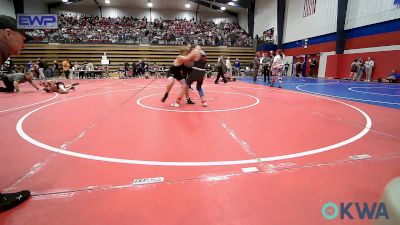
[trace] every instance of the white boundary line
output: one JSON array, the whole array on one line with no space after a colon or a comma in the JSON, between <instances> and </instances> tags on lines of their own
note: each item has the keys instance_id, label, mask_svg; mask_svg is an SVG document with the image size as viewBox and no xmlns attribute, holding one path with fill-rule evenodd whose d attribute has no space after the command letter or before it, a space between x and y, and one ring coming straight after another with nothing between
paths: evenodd
<instances>
[{"instance_id":1,"label":"white boundary line","mask_svg":"<svg viewBox=\"0 0 400 225\"><path fill-rule=\"evenodd\" d=\"M339 103L354 109L363 115L366 121L365 127L360 133L344 141L335 144L320 148L308 150L302 152L291 154L256 159L227 161L193 162L176 162L154 161L134 160L105 157L74 152L54 147L40 142L32 138L23 131L23 122L32 114L40 110L49 106L74 99L103 94L107 93L120 92L132 90L138 90L136 89L125 89L127 90L106 91L106 92L90 94L59 101L42 106L26 114L18 120L16 127L17 132L23 139L36 146L54 152L76 157L94 160L109 162L128 164L159 166L216 166L231 165L250 164L262 162L281 160L301 157L314 154L320 153L338 148L356 141L368 133L372 126L372 120L365 112L358 108L349 104L330 98L319 96L312 96L322 98Z\"/></svg>"},{"instance_id":2,"label":"white boundary line","mask_svg":"<svg viewBox=\"0 0 400 225\"><path fill-rule=\"evenodd\" d=\"M372 100L362 99L346 97L333 95L324 94L316 92L308 91L300 88L300 87L309 86L312 84L303 84L305 85L300 85L296 86L296 89L306 93L308 93L321 96L332 97L344 99L351 100L359 101L370 102L380 103L387 104L396 105L400 105L400 103L387 102Z\"/></svg>"},{"instance_id":3,"label":"white boundary line","mask_svg":"<svg viewBox=\"0 0 400 225\"><path fill-rule=\"evenodd\" d=\"M151 109L161 111L175 112L186 113L203 113L218 112L222 112L239 110L249 108L259 104L260 100L256 97L249 95L240 93L232 92L227 92L211 91L207 91L210 92L214 92L232 94L241 95L245 96L250 97L256 100L253 104L241 107L224 109L208 110L187 110L171 109L167 109L157 108L149 106L147 106L140 102L143 100L143 99L158 95L162 95L163 93L154 94L145 96L137 100L136 102L138 105L148 109Z\"/></svg>"},{"instance_id":4,"label":"white boundary line","mask_svg":"<svg viewBox=\"0 0 400 225\"><path fill-rule=\"evenodd\" d=\"M378 87L351 87L347 89L354 92L369 94L375 95L390 96L396 97L400 96L400 95L385 94L372 92L362 91L355 90L353 89L365 88L363 89L368 88L379 88L392 89L396 89L400 90L400 89L396 88L392 88Z\"/></svg>"},{"instance_id":5,"label":"white boundary line","mask_svg":"<svg viewBox=\"0 0 400 225\"><path fill-rule=\"evenodd\" d=\"M31 106L40 104L46 102L50 101L58 97L60 95L57 93L53 93L55 94L52 98L42 101L27 105L25 105L13 108L2 110L0 110L0 113L6 112L18 109L29 107Z\"/></svg>"}]
</instances>

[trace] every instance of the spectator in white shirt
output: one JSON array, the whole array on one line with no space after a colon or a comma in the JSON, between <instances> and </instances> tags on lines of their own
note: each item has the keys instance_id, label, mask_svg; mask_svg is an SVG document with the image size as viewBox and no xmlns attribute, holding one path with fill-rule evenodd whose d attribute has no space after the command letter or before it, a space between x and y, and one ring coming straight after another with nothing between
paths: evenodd
<instances>
[{"instance_id":1,"label":"spectator in white shirt","mask_svg":"<svg viewBox=\"0 0 400 225\"><path fill-rule=\"evenodd\" d=\"M367 82L370 82L371 81L372 73L374 65L374 61L370 58L372 57L368 57L368 59L365 63L366 79Z\"/></svg>"}]
</instances>

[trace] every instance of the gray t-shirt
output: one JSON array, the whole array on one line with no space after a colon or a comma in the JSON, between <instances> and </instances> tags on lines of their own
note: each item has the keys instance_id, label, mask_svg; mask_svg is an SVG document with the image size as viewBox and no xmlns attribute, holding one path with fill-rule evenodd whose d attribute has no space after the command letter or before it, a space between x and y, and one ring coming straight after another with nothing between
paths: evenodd
<instances>
[{"instance_id":1,"label":"gray t-shirt","mask_svg":"<svg viewBox=\"0 0 400 225\"><path fill-rule=\"evenodd\" d=\"M217 61L217 67L221 67L225 66L224 58L221 56L220 56Z\"/></svg>"},{"instance_id":2,"label":"gray t-shirt","mask_svg":"<svg viewBox=\"0 0 400 225\"><path fill-rule=\"evenodd\" d=\"M27 82L27 81L31 83L32 81L33 80L28 80L26 79L24 74L22 73L14 73L16 74L11 74L7 75L7 77L9 80L9 81L13 83L15 81L19 82L17 83L22 83Z\"/></svg>"}]
</instances>

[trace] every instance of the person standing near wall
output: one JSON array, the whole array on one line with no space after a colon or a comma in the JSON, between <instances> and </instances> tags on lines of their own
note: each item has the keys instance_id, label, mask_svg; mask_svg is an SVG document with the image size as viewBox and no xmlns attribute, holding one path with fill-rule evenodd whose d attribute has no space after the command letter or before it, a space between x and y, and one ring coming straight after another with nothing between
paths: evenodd
<instances>
[{"instance_id":1,"label":"person standing near wall","mask_svg":"<svg viewBox=\"0 0 400 225\"><path fill-rule=\"evenodd\" d=\"M295 76L298 77L303 77L302 73L303 67L302 69L303 64L300 59L297 59L297 61L295 65Z\"/></svg>"},{"instance_id":2,"label":"person standing near wall","mask_svg":"<svg viewBox=\"0 0 400 225\"><path fill-rule=\"evenodd\" d=\"M357 74L358 68L358 59L354 59L352 64L351 65L351 70L348 80L355 80Z\"/></svg>"},{"instance_id":3,"label":"person standing near wall","mask_svg":"<svg viewBox=\"0 0 400 225\"><path fill-rule=\"evenodd\" d=\"M315 70L317 66L317 61L314 56L311 60L310 65L310 77L316 77Z\"/></svg>"},{"instance_id":4,"label":"person standing near wall","mask_svg":"<svg viewBox=\"0 0 400 225\"><path fill-rule=\"evenodd\" d=\"M367 82L370 82L371 80L374 64L374 61L370 58L372 57L368 57L368 59L365 63L366 79Z\"/></svg>"},{"instance_id":5,"label":"person standing near wall","mask_svg":"<svg viewBox=\"0 0 400 225\"><path fill-rule=\"evenodd\" d=\"M365 67L364 62L362 58L359 58L358 63L358 67L357 72L356 81L360 81L365 69Z\"/></svg>"}]
</instances>

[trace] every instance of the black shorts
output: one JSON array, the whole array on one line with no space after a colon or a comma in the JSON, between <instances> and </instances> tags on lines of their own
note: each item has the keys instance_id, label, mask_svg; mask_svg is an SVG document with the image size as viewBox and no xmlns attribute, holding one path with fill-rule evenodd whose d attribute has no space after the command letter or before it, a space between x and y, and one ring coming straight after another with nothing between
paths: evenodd
<instances>
[{"instance_id":1,"label":"black shorts","mask_svg":"<svg viewBox=\"0 0 400 225\"><path fill-rule=\"evenodd\" d=\"M168 73L168 77L172 76L174 78L179 81L184 79L183 75L181 74L176 75L178 74L174 74Z\"/></svg>"},{"instance_id":2,"label":"black shorts","mask_svg":"<svg viewBox=\"0 0 400 225\"><path fill-rule=\"evenodd\" d=\"M189 87L193 82L197 82L200 85L202 85L205 75L205 71L197 71L193 70L188 76L186 79L186 83Z\"/></svg>"}]
</instances>

